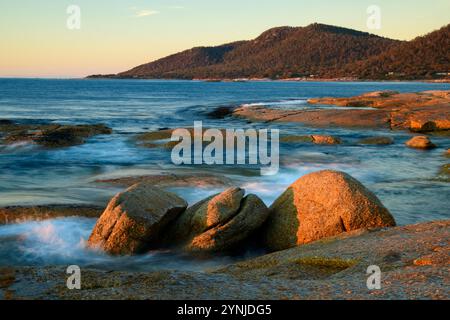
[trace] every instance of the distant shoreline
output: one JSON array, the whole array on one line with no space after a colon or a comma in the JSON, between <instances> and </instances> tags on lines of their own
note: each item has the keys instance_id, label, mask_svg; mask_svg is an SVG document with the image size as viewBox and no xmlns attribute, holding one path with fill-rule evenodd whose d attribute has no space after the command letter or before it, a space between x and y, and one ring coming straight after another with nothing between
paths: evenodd
<instances>
[{"instance_id":1,"label":"distant shoreline","mask_svg":"<svg viewBox=\"0 0 450 320\"><path fill-rule=\"evenodd\" d=\"M340 78L334 79L323 78L303 79L290 78L284 79L255 78L247 79L194 79L172 78L134 78L99 76L89 76L85 77L0 77L1 80L7 79L12 80L16 79L19 80L139 80L146 81L144 80L159 81L175 81L198 82L207 82L236 83L249 82L253 83L258 82L300 82L304 83L325 82L329 83L334 82L350 83L355 82L361 82L400 83L398 82L412 83L416 82L421 83L450 83L450 78L446 79L437 79L433 80L427 79L413 79L415 80L407 79L393 79L389 80L371 79L344 79Z\"/></svg>"},{"instance_id":2,"label":"distant shoreline","mask_svg":"<svg viewBox=\"0 0 450 320\"><path fill-rule=\"evenodd\" d=\"M238 79L230 79L226 78L220 79L199 79L167 78L142 78L113 77L103 76L105 77L97 76L89 76L81 79L91 80L95 79L112 80L148 80L171 81L186 81L209 82L223 82L227 83L234 82L232 83L249 82L394 82L392 83L401 82L414 82L437 83L450 83L450 78L446 79L400 79L381 80L379 79L363 79L341 78L312 78L308 79L304 78L292 78L280 79L260 78Z\"/></svg>"}]
</instances>

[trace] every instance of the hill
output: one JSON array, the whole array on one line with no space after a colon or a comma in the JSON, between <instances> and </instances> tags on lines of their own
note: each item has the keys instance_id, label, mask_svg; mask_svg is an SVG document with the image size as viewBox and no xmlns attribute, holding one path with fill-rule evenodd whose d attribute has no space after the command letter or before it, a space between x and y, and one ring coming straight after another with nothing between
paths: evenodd
<instances>
[{"instance_id":1,"label":"hill","mask_svg":"<svg viewBox=\"0 0 450 320\"><path fill-rule=\"evenodd\" d=\"M377 79L387 79L391 78L402 79L427 79L435 77L438 73L446 73L450 72L450 24L442 28L427 35L419 37L411 41L402 43L376 56L370 58L365 61L360 61L356 63L346 66L344 74L350 74L360 78Z\"/></svg>"},{"instance_id":2,"label":"hill","mask_svg":"<svg viewBox=\"0 0 450 320\"><path fill-rule=\"evenodd\" d=\"M419 78L432 78L437 73L450 71L449 54L449 25L437 31L409 42L394 40L350 29L322 24L312 24L306 27L278 27L266 31L254 40L236 42L214 47L197 47L145 64L115 75L90 77L179 79L268 78L276 79L302 77L326 78L347 77L370 79L383 79L387 77L394 78L398 77L414 79Z\"/></svg>"}]
</instances>

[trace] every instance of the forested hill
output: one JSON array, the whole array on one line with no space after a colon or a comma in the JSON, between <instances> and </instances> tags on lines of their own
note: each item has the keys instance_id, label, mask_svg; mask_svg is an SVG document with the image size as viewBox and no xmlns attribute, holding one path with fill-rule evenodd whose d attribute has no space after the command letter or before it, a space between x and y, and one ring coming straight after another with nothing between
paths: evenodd
<instances>
[{"instance_id":1,"label":"forested hill","mask_svg":"<svg viewBox=\"0 0 450 320\"><path fill-rule=\"evenodd\" d=\"M116 75L103 76L97 75L91 77L178 79L224 79L247 78L267 78L278 79L302 77L326 78L347 77L381 79L388 77L417 78L432 78L438 73L449 71L449 26L409 42L394 40L350 29L322 24L312 24L306 27L279 27L268 30L253 40L236 42L213 47L196 47L134 68Z\"/></svg>"}]
</instances>

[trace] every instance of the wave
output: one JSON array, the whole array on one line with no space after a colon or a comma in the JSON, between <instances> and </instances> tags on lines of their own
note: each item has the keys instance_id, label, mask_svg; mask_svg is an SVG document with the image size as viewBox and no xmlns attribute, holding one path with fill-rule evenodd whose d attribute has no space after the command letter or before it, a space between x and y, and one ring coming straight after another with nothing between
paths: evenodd
<instances>
[{"instance_id":1,"label":"wave","mask_svg":"<svg viewBox=\"0 0 450 320\"><path fill-rule=\"evenodd\" d=\"M148 271L160 269L200 271L228 264L237 259L228 257L219 257L207 260L200 260L166 251L153 251L137 256L114 257L97 250L86 248L86 242L97 219L78 217L70 218L61 218L37 222L29 222L0 226L0 266L20 265L25 266L70 265L78 265L82 267L89 267L110 270Z\"/></svg>"},{"instance_id":2,"label":"wave","mask_svg":"<svg viewBox=\"0 0 450 320\"><path fill-rule=\"evenodd\" d=\"M307 98L302 98L304 99L289 99L277 101L273 101L259 102L250 103L242 104L243 107L265 106L270 107L288 107L303 106L307 105Z\"/></svg>"}]
</instances>

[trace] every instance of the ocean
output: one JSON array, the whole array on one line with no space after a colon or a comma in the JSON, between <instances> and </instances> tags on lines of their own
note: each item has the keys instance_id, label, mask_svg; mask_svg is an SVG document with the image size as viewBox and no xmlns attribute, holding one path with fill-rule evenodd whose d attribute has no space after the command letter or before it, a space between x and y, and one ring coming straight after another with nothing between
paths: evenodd
<instances>
[{"instance_id":1,"label":"ocean","mask_svg":"<svg viewBox=\"0 0 450 320\"><path fill-rule=\"evenodd\" d=\"M217 82L145 80L67 80L45 79L0 79L0 119L9 119L19 123L104 124L112 128L113 134L93 137L83 145L58 149L44 149L30 144L0 145L0 206L58 204L92 204L104 206L120 188L96 183L100 179L160 172L195 172L196 167L179 167L172 164L169 150L144 148L136 145L133 138L136 134L164 128L191 128L195 121L203 121L203 126L211 128L277 128L281 134L329 134L341 137L345 143L337 146L297 145L280 145L280 172L274 176L245 175L243 166L202 166L201 169L231 177L249 192L257 194L269 205L293 182L304 174L322 169L333 169L347 172L359 180L379 197L401 225L449 218L449 184L436 178L440 167L449 161L441 155L450 147L449 137L436 136L431 138L439 147L431 151L419 151L407 148L404 143L413 135L409 132L368 129L314 128L298 124L263 123L257 124L237 119L212 119L206 114L218 107L250 104L270 106L276 108L303 109L312 108L307 103L308 98L329 96L338 97L358 95L369 91L388 90L411 92L430 90L450 90L450 84L411 82ZM159 261L166 266L174 262L173 257L164 253L154 254L151 258L137 257L126 261L86 251L83 245L95 223L95 219L73 217L64 219L0 226L0 240L25 235L26 241L0 241L0 265L47 264L78 262L82 264L115 264L125 267L148 265L149 258L156 267ZM222 189L218 188L177 187L172 189L191 204ZM396 142L388 146L362 146L355 143L359 139L376 135L391 136ZM199 268L199 262L183 263L184 267L192 269ZM221 264L228 258L219 258ZM208 265L214 262L202 262Z\"/></svg>"}]
</instances>

